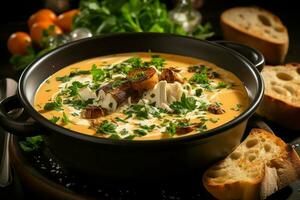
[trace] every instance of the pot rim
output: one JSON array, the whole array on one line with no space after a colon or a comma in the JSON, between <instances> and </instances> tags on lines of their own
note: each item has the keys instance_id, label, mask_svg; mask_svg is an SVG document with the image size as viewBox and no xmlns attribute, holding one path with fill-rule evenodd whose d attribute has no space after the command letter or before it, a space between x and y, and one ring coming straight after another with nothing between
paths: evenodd
<instances>
[{"instance_id":1,"label":"pot rim","mask_svg":"<svg viewBox=\"0 0 300 200\"><path fill-rule=\"evenodd\" d=\"M31 63L23 72L19 80L18 89L18 96L27 113L35 120L49 130L53 130L50 134L58 133L61 134L84 141L102 144L119 145L155 145L171 144L181 142L186 142L204 139L220 134L248 119L255 111L259 104L262 100L264 92L264 84L259 72L251 62L239 53L235 51L213 42L185 36L163 33L113 33L115 34L110 34L86 38L63 45L49 52ZM181 39L193 40L196 42L200 41L222 49L238 59L242 60L247 66L252 74L254 75L257 86L257 91L250 105L242 114L230 121L222 125L204 132L191 135L174 138L168 138L156 140L119 140L97 137L74 131L52 123L35 110L26 96L24 88L25 87L25 83L32 70L38 66L45 59L67 48L72 48L72 46L79 45L87 41L94 40L98 40L102 38L111 38L119 36L131 36L133 35L144 35L148 36L171 37Z\"/></svg>"}]
</instances>

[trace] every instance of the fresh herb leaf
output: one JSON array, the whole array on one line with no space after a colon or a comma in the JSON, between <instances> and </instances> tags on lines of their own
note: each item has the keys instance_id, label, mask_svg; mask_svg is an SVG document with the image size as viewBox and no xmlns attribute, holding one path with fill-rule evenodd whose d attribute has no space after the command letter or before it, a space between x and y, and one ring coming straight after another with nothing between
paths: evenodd
<instances>
[{"instance_id":1,"label":"fresh herb leaf","mask_svg":"<svg viewBox=\"0 0 300 200\"><path fill-rule=\"evenodd\" d=\"M153 124L154 125L149 126L145 125L139 125L139 127L150 132L157 126Z\"/></svg>"},{"instance_id":2,"label":"fresh herb leaf","mask_svg":"<svg viewBox=\"0 0 300 200\"><path fill-rule=\"evenodd\" d=\"M231 110L237 111L241 111L239 110L243 107L242 106L241 104L236 104L235 107L231 108Z\"/></svg>"},{"instance_id":3,"label":"fresh herb leaf","mask_svg":"<svg viewBox=\"0 0 300 200\"><path fill-rule=\"evenodd\" d=\"M59 121L60 117L53 116L50 120L51 122L55 124Z\"/></svg>"},{"instance_id":4,"label":"fresh herb leaf","mask_svg":"<svg viewBox=\"0 0 300 200\"><path fill-rule=\"evenodd\" d=\"M65 83L71 80L72 79L68 76L67 75L60 77L56 77L56 81L59 81Z\"/></svg>"},{"instance_id":5,"label":"fresh herb leaf","mask_svg":"<svg viewBox=\"0 0 300 200\"><path fill-rule=\"evenodd\" d=\"M151 114L154 117L160 117L160 110L150 105L134 104L127 108L128 109L124 110L124 114L128 115L127 116L127 118L133 117L133 115L138 119L148 119Z\"/></svg>"},{"instance_id":6,"label":"fresh herb leaf","mask_svg":"<svg viewBox=\"0 0 300 200\"><path fill-rule=\"evenodd\" d=\"M195 94L198 98L199 97L202 95L203 91L201 88L195 90Z\"/></svg>"},{"instance_id":7,"label":"fresh herb leaf","mask_svg":"<svg viewBox=\"0 0 300 200\"><path fill-rule=\"evenodd\" d=\"M106 134L112 134L116 133L116 128L117 128L116 124L110 122L106 120L104 121L100 124L100 125L97 130L97 133Z\"/></svg>"},{"instance_id":8,"label":"fresh herb leaf","mask_svg":"<svg viewBox=\"0 0 300 200\"><path fill-rule=\"evenodd\" d=\"M118 117L117 117L114 119L118 122L127 123L129 122L125 120Z\"/></svg>"},{"instance_id":9,"label":"fresh herb leaf","mask_svg":"<svg viewBox=\"0 0 300 200\"><path fill-rule=\"evenodd\" d=\"M92 67L91 71L90 71L94 82L100 82L104 81L105 77L106 79L106 74L104 70L100 68L96 68L98 67L94 64Z\"/></svg>"},{"instance_id":10,"label":"fresh herb leaf","mask_svg":"<svg viewBox=\"0 0 300 200\"><path fill-rule=\"evenodd\" d=\"M171 121L172 122L169 122L168 126L166 128L165 134L166 133L171 136L174 136L176 133L176 127L177 127L176 123L175 123Z\"/></svg>"},{"instance_id":11,"label":"fresh herb leaf","mask_svg":"<svg viewBox=\"0 0 300 200\"><path fill-rule=\"evenodd\" d=\"M70 121L68 117L65 113L66 112L63 112L63 116L62 116L61 120L63 124L68 124Z\"/></svg>"},{"instance_id":12,"label":"fresh herb leaf","mask_svg":"<svg viewBox=\"0 0 300 200\"><path fill-rule=\"evenodd\" d=\"M50 102L45 104L44 106L44 110L47 111L55 110L58 111L62 110L62 100L60 96L57 96L54 101L55 102Z\"/></svg>"},{"instance_id":13,"label":"fresh herb leaf","mask_svg":"<svg viewBox=\"0 0 300 200\"><path fill-rule=\"evenodd\" d=\"M72 81L72 85L68 87L69 97L73 97L78 95L79 93L78 94L79 89L84 88L88 86L88 84L84 84L78 81L74 81L73 83Z\"/></svg>"},{"instance_id":14,"label":"fresh herb leaf","mask_svg":"<svg viewBox=\"0 0 300 200\"><path fill-rule=\"evenodd\" d=\"M196 100L192 97L186 97L185 93L183 93L183 95L181 97L181 101L177 101L172 103L170 106L170 107L175 113L180 114L185 114L192 111L196 109Z\"/></svg>"},{"instance_id":15,"label":"fresh herb leaf","mask_svg":"<svg viewBox=\"0 0 300 200\"><path fill-rule=\"evenodd\" d=\"M165 59L162 58L158 55L152 55L151 64L152 65L154 65L157 70L161 71L164 67L165 63Z\"/></svg>"},{"instance_id":16,"label":"fresh herb leaf","mask_svg":"<svg viewBox=\"0 0 300 200\"><path fill-rule=\"evenodd\" d=\"M226 83L221 81L220 83L219 81L216 87L216 89L227 88L231 87L230 86L230 85Z\"/></svg>"},{"instance_id":17,"label":"fresh herb leaf","mask_svg":"<svg viewBox=\"0 0 300 200\"><path fill-rule=\"evenodd\" d=\"M22 147L22 150L26 152L30 152L39 150L41 145L43 142L43 138L40 136L35 136L31 137L25 137L27 138L23 141L21 141L19 142L21 149Z\"/></svg>"},{"instance_id":18,"label":"fresh herb leaf","mask_svg":"<svg viewBox=\"0 0 300 200\"><path fill-rule=\"evenodd\" d=\"M133 131L136 135L140 136L144 136L148 134L147 133L145 130L139 129L137 129Z\"/></svg>"}]
</instances>

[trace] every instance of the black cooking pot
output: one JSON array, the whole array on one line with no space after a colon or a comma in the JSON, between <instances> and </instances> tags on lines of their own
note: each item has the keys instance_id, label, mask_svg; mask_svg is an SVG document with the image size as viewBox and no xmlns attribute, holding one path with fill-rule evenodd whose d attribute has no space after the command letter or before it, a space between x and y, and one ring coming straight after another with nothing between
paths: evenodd
<instances>
[{"instance_id":1,"label":"black cooking pot","mask_svg":"<svg viewBox=\"0 0 300 200\"><path fill-rule=\"evenodd\" d=\"M166 34L150 33L126 33L95 37L73 42L56 49L33 62L23 73L19 81L18 96L5 99L0 105L0 125L12 133L20 136L43 135L44 140L51 150L60 160L67 169L89 176L113 179L135 179L142 180L157 179L165 177L184 175L204 168L227 155L239 144L244 132L247 121L254 112L262 99L264 90L263 83L257 68L262 69L264 62L263 56L258 52L248 47L225 41L212 42L185 37ZM34 109L33 104L35 93L42 82L57 71L71 64L90 58L118 53L133 52L150 52L148 51L174 54L198 58L211 62L223 68L232 72L245 84L251 100L251 104L247 110L235 119L221 126L203 133L184 137L156 140L143 141L106 139L78 133L52 123ZM18 122L8 117L6 112L17 107L23 107L34 122Z\"/></svg>"}]
</instances>

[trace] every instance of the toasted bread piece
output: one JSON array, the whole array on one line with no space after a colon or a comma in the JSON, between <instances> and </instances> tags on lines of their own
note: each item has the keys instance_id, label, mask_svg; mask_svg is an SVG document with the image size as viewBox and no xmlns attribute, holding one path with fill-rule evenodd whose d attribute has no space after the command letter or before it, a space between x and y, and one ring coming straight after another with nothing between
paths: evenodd
<instances>
[{"instance_id":1,"label":"toasted bread piece","mask_svg":"<svg viewBox=\"0 0 300 200\"><path fill-rule=\"evenodd\" d=\"M257 49L262 52L265 58L267 63L274 64L279 64L283 62L287 53L288 49L289 43L288 33L286 27L282 23L278 17L274 15L270 12L260 8L256 7L237 7L226 10L222 13L220 21L223 32L224 38L227 40L235 41L249 46Z\"/></svg>"},{"instance_id":2,"label":"toasted bread piece","mask_svg":"<svg viewBox=\"0 0 300 200\"><path fill-rule=\"evenodd\" d=\"M258 114L287 128L296 130L300 130L300 79L300 64L289 64L278 66L266 66L261 73L265 83L265 94L264 98L257 111Z\"/></svg>"},{"instance_id":3,"label":"toasted bread piece","mask_svg":"<svg viewBox=\"0 0 300 200\"><path fill-rule=\"evenodd\" d=\"M276 191L286 186L291 182L299 178L300 176L300 159L294 149L273 134L262 129L252 129L248 137L226 158L208 169L203 176L203 183L206 189L216 198L222 200L233 200L231 199L247 200L264 199Z\"/></svg>"}]
</instances>

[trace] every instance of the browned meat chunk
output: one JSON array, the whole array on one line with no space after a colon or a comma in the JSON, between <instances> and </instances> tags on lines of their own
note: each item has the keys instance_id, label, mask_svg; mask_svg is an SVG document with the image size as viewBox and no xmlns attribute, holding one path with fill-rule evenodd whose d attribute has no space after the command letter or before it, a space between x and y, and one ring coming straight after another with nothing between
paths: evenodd
<instances>
[{"instance_id":1,"label":"browned meat chunk","mask_svg":"<svg viewBox=\"0 0 300 200\"><path fill-rule=\"evenodd\" d=\"M87 107L81 111L81 116L85 119L95 119L106 115L106 110L104 108L97 106L89 106Z\"/></svg>"},{"instance_id":2,"label":"browned meat chunk","mask_svg":"<svg viewBox=\"0 0 300 200\"><path fill-rule=\"evenodd\" d=\"M169 83L174 83L176 81L182 83L184 82L182 78L172 69L168 68L167 68L163 69L163 70L159 78L159 80L165 80Z\"/></svg>"},{"instance_id":3,"label":"browned meat chunk","mask_svg":"<svg viewBox=\"0 0 300 200\"><path fill-rule=\"evenodd\" d=\"M183 135L189 133L193 131L195 127L193 126L188 126L182 127L178 126L180 127L176 127L176 134L179 135Z\"/></svg>"},{"instance_id":4,"label":"browned meat chunk","mask_svg":"<svg viewBox=\"0 0 300 200\"><path fill-rule=\"evenodd\" d=\"M128 77L128 78L131 82L132 88L135 90L140 91L152 89L157 84L158 80L158 76L155 69L151 67L149 68L141 68L135 69L129 72Z\"/></svg>"},{"instance_id":5,"label":"browned meat chunk","mask_svg":"<svg viewBox=\"0 0 300 200\"><path fill-rule=\"evenodd\" d=\"M221 106L215 105L211 105L208 107L208 111L213 114L221 114L225 113L225 110L220 107Z\"/></svg>"}]
</instances>

